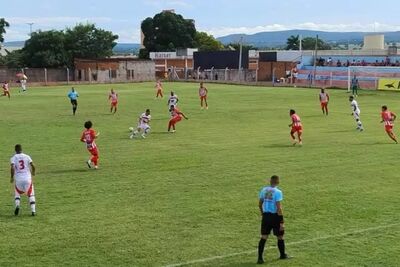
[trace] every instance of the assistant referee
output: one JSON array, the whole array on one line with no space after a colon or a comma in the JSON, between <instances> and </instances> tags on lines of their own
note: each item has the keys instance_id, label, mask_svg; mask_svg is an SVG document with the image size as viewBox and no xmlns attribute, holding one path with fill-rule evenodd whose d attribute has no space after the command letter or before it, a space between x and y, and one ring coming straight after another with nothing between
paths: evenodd
<instances>
[{"instance_id":1,"label":"assistant referee","mask_svg":"<svg viewBox=\"0 0 400 267\"><path fill-rule=\"evenodd\" d=\"M270 234L272 229L274 235L277 237L277 245L279 249L280 255L280 259L286 259L290 258L285 252L285 243L283 238L284 234L284 222L282 208L282 204L283 196L282 191L278 189L279 181L279 176L273 175L270 179L270 185L265 187L260 191L259 198L259 208L262 215L261 230L261 238L259 242L258 249L258 259L257 264L263 264L264 262L263 255L267 239Z\"/></svg>"},{"instance_id":2,"label":"assistant referee","mask_svg":"<svg viewBox=\"0 0 400 267\"><path fill-rule=\"evenodd\" d=\"M75 115L77 108L78 104L77 99L79 96L78 92L76 92L73 86L71 90L67 95L71 102L72 106L73 115Z\"/></svg>"}]
</instances>

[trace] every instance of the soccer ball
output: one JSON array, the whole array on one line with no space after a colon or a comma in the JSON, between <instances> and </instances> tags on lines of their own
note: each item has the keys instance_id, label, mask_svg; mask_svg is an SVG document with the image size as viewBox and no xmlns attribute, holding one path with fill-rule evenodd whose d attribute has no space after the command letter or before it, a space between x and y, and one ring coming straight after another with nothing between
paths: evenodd
<instances>
[{"instance_id":1,"label":"soccer ball","mask_svg":"<svg viewBox=\"0 0 400 267\"><path fill-rule=\"evenodd\" d=\"M133 127L129 127L129 131L131 132L135 129Z\"/></svg>"}]
</instances>

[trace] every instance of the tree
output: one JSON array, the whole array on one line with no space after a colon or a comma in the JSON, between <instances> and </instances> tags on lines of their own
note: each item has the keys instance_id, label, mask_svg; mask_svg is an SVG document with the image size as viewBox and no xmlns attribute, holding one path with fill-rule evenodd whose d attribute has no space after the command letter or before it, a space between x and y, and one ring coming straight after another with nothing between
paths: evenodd
<instances>
[{"instance_id":1,"label":"tree","mask_svg":"<svg viewBox=\"0 0 400 267\"><path fill-rule=\"evenodd\" d=\"M287 39L287 43L286 50L299 50L300 48L300 39L299 35L296 36L292 35ZM302 40L302 49L305 50L315 50L315 48L316 38L312 37L307 37ZM318 50L330 50L331 46L322 40L318 38Z\"/></svg>"},{"instance_id":2,"label":"tree","mask_svg":"<svg viewBox=\"0 0 400 267\"><path fill-rule=\"evenodd\" d=\"M0 61L0 65L5 65L9 68L22 68L26 66L24 61L25 59L25 55L22 49L18 49L20 50L15 50L10 52L6 50L7 54L5 56L1 57L0 56L1 63Z\"/></svg>"},{"instance_id":3,"label":"tree","mask_svg":"<svg viewBox=\"0 0 400 267\"><path fill-rule=\"evenodd\" d=\"M118 35L114 35L112 32L97 28L94 24L88 24L79 24L72 28L67 28L65 32L65 48L69 55L69 65L73 65L74 58L78 58L95 59L107 57L111 56L113 54L112 50L117 43L115 42L118 38Z\"/></svg>"},{"instance_id":4,"label":"tree","mask_svg":"<svg viewBox=\"0 0 400 267\"><path fill-rule=\"evenodd\" d=\"M224 47L222 43L214 38L212 35L208 35L207 33L203 32L196 32L195 39L195 44L199 51L215 51L222 50Z\"/></svg>"},{"instance_id":5,"label":"tree","mask_svg":"<svg viewBox=\"0 0 400 267\"><path fill-rule=\"evenodd\" d=\"M0 43L3 43L4 41L4 35L6 32L6 28L10 26L8 22L7 21L6 22L4 18L0 18Z\"/></svg>"},{"instance_id":6,"label":"tree","mask_svg":"<svg viewBox=\"0 0 400 267\"><path fill-rule=\"evenodd\" d=\"M144 35L144 39L143 43L146 48L139 53L142 56L148 55L148 52L174 51L178 48L190 48L195 46L196 29L193 20L184 19L182 16L169 11L165 11L155 15L153 18L148 18L143 21L141 25L141 29Z\"/></svg>"},{"instance_id":7,"label":"tree","mask_svg":"<svg viewBox=\"0 0 400 267\"><path fill-rule=\"evenodd\" d=\"M287 43L286 50L299 50L300 39L298 34L297 36L292 35L287 39Z\"/></svg>"},{"instance_id":8,"label":"tree","mask_svg":"<svg viewBox=\"0 0 400 267\"><path fill-rule=\"evenodd\" d=\"M311 37L307 37L302 40L302 49L305 50L315 50L316 38ZM318 50L331 50L331 46L320 39L318 39L318 44L317 46Z\"/></svg>"},{"instance_id":9,"label":"tree","mask_svg":"<svg viewBox=\"0 0 400 267\"><path fill-rule=\"evenodd\" d=\"M74 58L83 58L96 59L111 56L113 48L116 44L117 35L113 35L111 32L96 28L94 24L80 24L73 28L62 31L40 31L32 33L31 38L26 42L22 52L25 65L31 67L71 67L74 63Z\"/></svg>"},{"instance_id":10,"label":"tree","mask_svg":"<svg viewBox=\"0 0 400 267\"><path fill-rule=\"evenodd\" d=\"M40 31L32 33L31 38L27 40L23 49L23 55L26 66L33 67L54 67L67 66L69 62L68 54L65 48L65 35L63 31L50 30L52 31Z\"/></svg>"}]
</instances>

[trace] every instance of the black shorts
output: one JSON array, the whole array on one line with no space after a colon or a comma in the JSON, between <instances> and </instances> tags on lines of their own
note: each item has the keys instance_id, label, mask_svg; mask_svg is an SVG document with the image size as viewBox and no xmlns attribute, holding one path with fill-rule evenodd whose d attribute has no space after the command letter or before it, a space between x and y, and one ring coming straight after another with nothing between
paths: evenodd
<instances>
[{"instance_id":1,"label":"black shorts","mask_svg":"<svg viewBox=\"0 0 400 267\"><path fill-rule=\"evenodd\" d=\"M280 220L278 214L274 213L263 213L262 217L261 228L261 235L269 235L271 232L272 229L274 235L277 236L282 236L284 235L284 231L280 231Z\"/></svg>"},{"instance_id":2,"label":"black shorts","mask_svg":"<svg viewBox=\"0 0 400 267\"><path fill-rule=\"evenodd\" d=\"M77 106L78 105L77 100L71 100L71 104Z\"/></svg>"}]
</instances>

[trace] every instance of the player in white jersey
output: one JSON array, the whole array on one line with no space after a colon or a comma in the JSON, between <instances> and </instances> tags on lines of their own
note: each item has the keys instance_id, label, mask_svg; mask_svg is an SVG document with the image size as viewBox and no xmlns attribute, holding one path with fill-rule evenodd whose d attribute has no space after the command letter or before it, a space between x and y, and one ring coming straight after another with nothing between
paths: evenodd
<instances>
[{"instance_id":1,"label":"player in white jersey","mask_svg":"<svg viewBox=\"0 0 400 267\"><path fill-rule=\"evenodd\" d=\"M356 121L357 125L357 130L362 131L364 130L362 123L360 119L360 110L359 106L357 102L354 98L354 96L350 96L349 99L349 100L351 103L352 114L354 117Z\"/></svg>"},{"instance_id":2,"label":"player in white jersey","mask_svg":"<svg viewBox=\"0 0 400 267\"><path fill-rule=\"evenodd\" d=\"M35 196L34 192L34 188L32 179L35 175L35 171L36 169L30 157L22 152L22 147L19 143L15 147L16 154L12 157L10 161L11 165L11 175L10 182L15 184L15 210L14 214L17 215L19 214L20 206L20 199L22 194L26 194L28 196L31 209L31 215L35 217L36 211Z\"/></svg>"},{"instance_id":3,"label":"player in white jersey","mask_svg":"<svg viewBox=\"0 0 400 267\"><path fill-rule=\"evenodd\" d=\"M132 129L132 134L130 137L131 139L135 137L139 134L139 132L143 131L142 135L141 133L142 138L146 138L146 135L150 132L151 128L149 124L151 120L150 109L148 109L144 112L146 113L142 113L138 121L138 125L135 131L133 127L130 128L131 131Z\"/></svg>"},{"instance_id":4,"label":"player in white jersey","mask_svg":"<svg viewBox=\"0 0 400 267\"><path fill-rule=\"evenodd\" d=\"M170 107L172 104L174 107L178 105L179 99L177 95L175 95L175 94L172 90L171 93L171 95L170 96L167 105L168 103L168 107Z\"/></svg>"}]
</instances>

